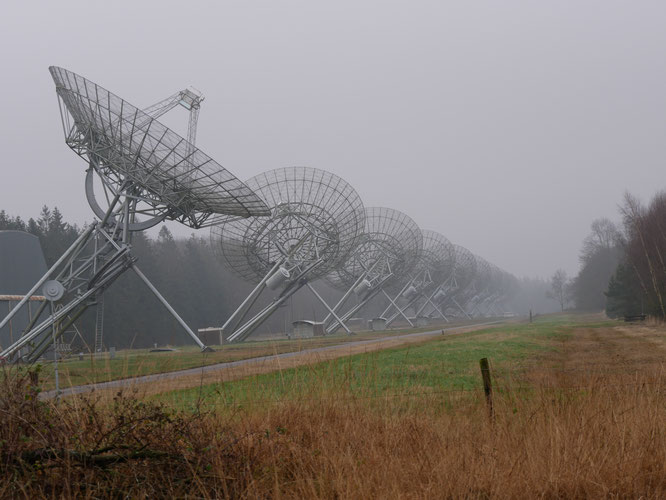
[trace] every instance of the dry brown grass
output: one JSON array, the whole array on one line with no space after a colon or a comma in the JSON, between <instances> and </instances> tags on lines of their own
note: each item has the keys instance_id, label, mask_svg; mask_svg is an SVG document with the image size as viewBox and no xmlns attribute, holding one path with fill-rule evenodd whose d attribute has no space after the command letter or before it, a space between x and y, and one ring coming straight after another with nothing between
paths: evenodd
<instances>
[{"instance_id":1,"label":"dry brown grass","mask_svg":"<svg viewBox=\"0 0 666 500\"><path fill-rule=\"evenodd\" d=\"M198 415L179 415L128 397L117 398L111 406L95 406L88 400L71 400L57 407L25 397L25 388L5 388L0 406L1 476L11 479L0 484L0 494L5 496L160 497L316 498L666 498L666 371L662 330L646 327L616 328L579 328L563 341L560 351L546 355L521 381L496 380L495 417L490 420L482 393L424 393L415 388L412 393L372 399L356 398L342 388L323 399L284 402Z\"/></svg>"},{"instance_id":2,"label":"dry brown grass","mask_svg":"<svg viewBox=\"0 0 666 500\"><path fill-rule=\"evenodd\" d=\"M482 400L455 410L438 414L432 410L443 405L439 398L421 400L422 411L396 412L396 401L387 402L380 412L370 410L364 404L328 402L304 406L286 405L261 416L252 417L241 426L248 432L264 428L272 431L271 437L257 436L240 443L246 454L253 457L260 473L247 485L248 496L284 496L298 498L438 498L461 497L484 498L581 498L614 496L662 498L666 495L666 460L663 424L663 387L614 388L603 385L589 385L587 396L577 392L538 391L525 400L518 397L501 398L496 404L495 423L489 421Z\"/></svg>"}]
</instances>

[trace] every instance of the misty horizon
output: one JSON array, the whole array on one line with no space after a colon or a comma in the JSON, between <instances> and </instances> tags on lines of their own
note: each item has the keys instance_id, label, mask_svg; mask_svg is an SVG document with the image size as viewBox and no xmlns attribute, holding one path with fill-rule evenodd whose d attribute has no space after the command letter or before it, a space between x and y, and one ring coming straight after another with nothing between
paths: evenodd
<instances>
[{"instance_id":1,"label":"misty horizon","mask_svg":"<svg viewBox=\"0 0 666 500\"><path fill-rule=\"evenodd\" d=\"M514 275L547 278L560 267L572 275L577 273L579 250L594 218L620 219L617 208L626 190L646 201L663 186L653 181L663 162L665 70L661 50L666 40L661 24L666 5L642 2L640 7L614 2L484 5L353 3L314 6L306 3L218 5L199 10L190 23L182 21L183 11L167 2L132 4L133 16L88 3L42 6L37 14L31 6L12 4L0 22L5 77L0 85L6 98L0 137L5 155L0 186L0 208L25 219L38 217L42 205L59 208L66 220L80 224L94 219L83 192L85 164L65 146L54 86L47 67L56 64L82 75L142 108L192 84L204 93L196 145L243 180L269 169L299 165L327 170L348 180L367 206L386 206L405 212L424 229L434 230ZM177 110L165 116L163 122L181 134L186 130L187 113ZM173 235L185 238L194 230L169 222ZM207 228L194 233L207 239ZM147 25L160 27L146 34Z\"/></svg>"}]
</instances>

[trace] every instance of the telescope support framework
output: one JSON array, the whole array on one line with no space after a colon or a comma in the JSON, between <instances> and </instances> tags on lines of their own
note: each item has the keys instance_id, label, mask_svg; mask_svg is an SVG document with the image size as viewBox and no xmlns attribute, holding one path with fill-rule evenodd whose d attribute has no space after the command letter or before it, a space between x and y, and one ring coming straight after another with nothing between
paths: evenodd
<instances>
[{"instance_id":1,"label":"telescope support framework","mask_svg":"<svg viewBox=\"0 0 666 500\"><path fill-rule=\"evenodd\" d=\"M394 275L390 274L385 276L361 299L359 303L353 306L340 316L340 320L334 319L325 328L326 334L331 334L341 327L342 323L347 321L355 316L362 308L376 297L383 289L383 285Z\"/></svg>"},{"instance_id":2,"label":"telescope support framework","mask_svg":"<svg viewBox=\"0 0 666 500\"><path fill-rule=\"evenodd\" d=\"M406 317L405 313L410 307L415 306L419 300L424 300L423 304L420 308L415 310L415 317L418 317L426 306L430 304L433 309L437 311L446 322L450 322L444 314L431 300L432 296L441 288L437 286L435 292L429 295L428 289L432 287L433 282L430 278L428 271L424 270L421 276L417 275L411 278L395 296L393 300L389 299L390 303L381 315L386 319L386 326L389 326L400 316ZM402 308L397 305L397 301L410 286L415 286L416 293L414 297L408 299L408 303ZM392 314L387 316L394 307L397 311ZM421 282L416 285L413 285L419 281Z\"/></svg>"},{"instance_id":3,"label":"telescope support framework","mask_svg":"<svg viewBox=\"0 0 666 500\"><path fill-rule=\"evenodd\" d=\"M275 241L274 244L277 250L282 254L282 258L276 262L243 302L229 318L222 327L228 342L243 341L276 311L283 303L309 282L308 278L311 272L324 262L321 258L311 262L299 262L291 269L297 271L296 276L290 279L282 291L266 306L246 322L239 326L263 292L267 289L269 280L284 266L289 264L295 257L300 248L313 237L312 233L308 232L288 251ZM310 287L316 297L322 300L320 296Z\"/></svg>"},{"instance_id":4,"label":"telescope support framework","mask_svg":"<svg viewBox=\"0 0 666 500\"><path fill-rule=\"evenodd\" d=\"M46 307L46 301L42 305L38 313L19 339L0 353L0 358L15 358L22 350L29 349L28 357L32 362L43 352L44 343L50 339L48 333L52 324L61 324L54 336L57 340L83 313L89 307L96 304L97 298L125 271L132 269L203 351L207 348L136 265L136 259L131 253L129 224L132 219L127 198L118 209L119 193L111 204L103 220L93 222L64 253L59 259L0 323L0 329L10 321L29 299L49 280L57 280L65 287L65 296L60 305L44 320L37 324L37 319Z\"/></svg>"},{"instance_id":5,"label":"telescope support framework","mask_svg":"<svg viewBox=\"0 0 666 500\"><path fill-rule=\"evenodd\" d=\"M267 287L266 283L273 274L268 274L246 299L242 305L236 310L222 328L225 333L227 341L232 342L244 340L272 315L284 302L292 296L305 285L307 284L307 275L323 261L317 261L306 265L299 273L285 288L285 289L266 306L249 320L239 327L234 329L230 328L232 324L238 325L245 317L252 306Z\"/></svg>"}]
</instances>

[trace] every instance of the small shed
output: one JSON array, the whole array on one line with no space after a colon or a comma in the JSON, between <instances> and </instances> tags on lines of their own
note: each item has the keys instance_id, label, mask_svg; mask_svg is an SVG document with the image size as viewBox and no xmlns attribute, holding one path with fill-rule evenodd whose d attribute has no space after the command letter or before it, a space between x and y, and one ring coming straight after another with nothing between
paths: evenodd
<instances>
[{"instance_id":1,"label":"small shed","mask_svg":"<svg viewBox=\"0 0 666 500\"><path fill-rule=\"evenodd\" d=\"M198 329L198 336L201 341L207 346L214 345L222 345L226 342L225 339L222 328L216 327L209 327L207 328Z\"/></svg>"},{"instance_id":2,"label":"small shed","mask_svg":"<svg viewBox=\"0 0 666 500\"><path fill-rule=\"evenodd\" d=\"M317 322L309 320L297 320L292 323L293 329L293 337L298 338L311 338L315 336L324 336L324 324L320 322Z\"/></svg>"},{"instance_id":3,"label":"small shed","mask_svg":"<svg viewBox=\"0 0 666 500\"><path fill-rule=\"evenodd\" d=\"M374 331L383 331L387 329L387 321L386 319L381 317L376 317L378 318L374 318L370 321L371 329Z\"/></svg>"}]
</instances>

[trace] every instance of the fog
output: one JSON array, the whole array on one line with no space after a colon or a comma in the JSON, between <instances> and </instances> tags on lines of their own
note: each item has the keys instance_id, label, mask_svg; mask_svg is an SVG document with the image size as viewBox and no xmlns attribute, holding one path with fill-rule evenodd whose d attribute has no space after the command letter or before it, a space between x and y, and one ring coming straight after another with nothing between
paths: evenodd
<instances>
[{"instance_id":1,"label":"fog","mask_svg":"<svg viewBox=\"0 0 666 500\"><path fill-rule=\"evenodd\" d=\"M206 95L199 121L198 146L243 180L268 169L301 164L328 170L350 181L368 206L389 206L408 213L422 228L435 230L517 276L547 276L560 267L575 275L580 245L593 219L604 215L617 219L617 206L625 189L644 199L663 187L666 126L666 35L664 2L350 2L63 2L6 2L0 20L0 44L2 111L0 115L0 208L25 218L37 216L42 205L59 206L66 219L82 223L93 218L82 191L86 164L65 146L49 64L62 66L89 78L142 108L192 84ZM164 121L181 133L186 130L187 112L175 109ZM173 234L187 236L192 230L171 223Z\"/></svg>"}]
</instances>

